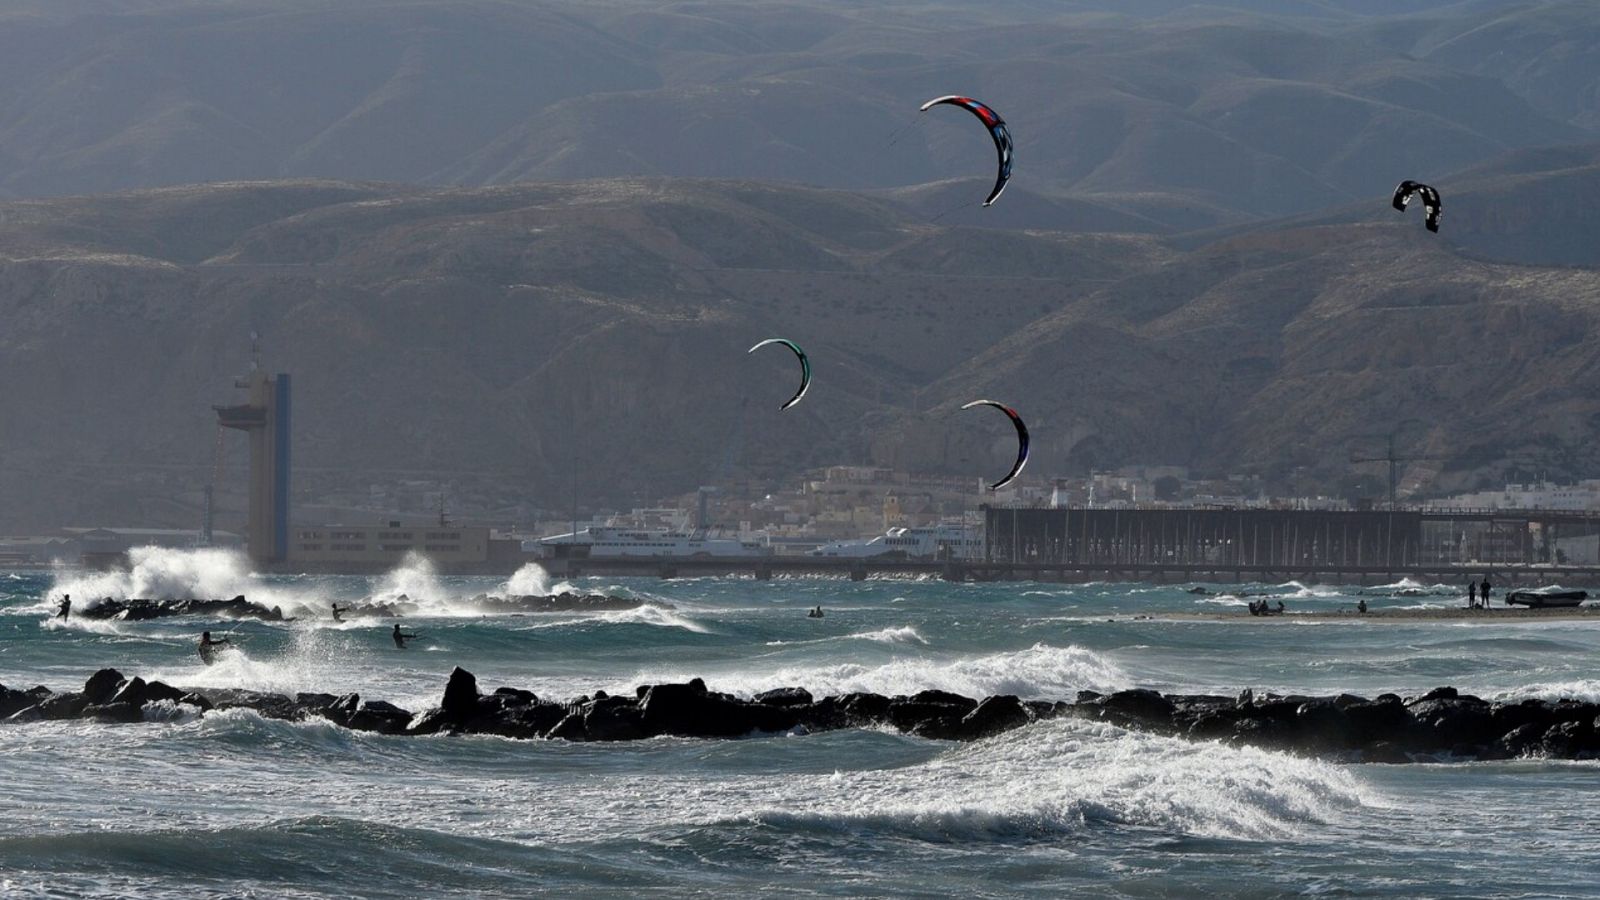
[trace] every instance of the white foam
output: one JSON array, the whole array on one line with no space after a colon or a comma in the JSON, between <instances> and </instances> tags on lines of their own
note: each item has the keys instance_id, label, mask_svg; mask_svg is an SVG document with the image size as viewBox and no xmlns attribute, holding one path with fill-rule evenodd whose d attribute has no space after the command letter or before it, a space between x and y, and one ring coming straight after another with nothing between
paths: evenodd
<instances>
[{"instance_id":1,"label":"white foam","mask_svg":"<svg viewBox=\"0 0 1600 900\"><path fill-rule=\"evenodd\" d=\"M268 606L280 605L289 608L305 606L308 598L295 591L269 585L250 572L246 556L235 550L217 548L195 549L177 549L146 546L129 549L130 568L126 571L61 573L57 575L53 586L40 600L51 609L62 594L71 594L78 608L91 607L105 597L148 599L229 598L243 594L251 601Z\"/></svg>"},{"instance_id":2,"label":"white foam","mask_svg":"<svg viewBox=\"0 0 1600 900\"><path fill-rule=\"evenodd\" d=\"M802 685L818 696L859 691L887 694L912 694L925 689L941 689L976 698L1011 693L1025 698L1070 699L1082 688L1106 692L1130 686L1132 680L1103 654L1076 646L1060 648L1037 644L1026 650L957 658L913 657L876 665L849 663L818 666L792 666L719 673L697 672L643 672L616 684L617 690L630 690L636 684L686 680L701 674L713 688L748 696L775 687Z\"/></svg>"},{"instance_id":3,"label":"white foam","mask_svg":"<svg viewBox=\"0 0 1600 900\"><path fill-rule=\"evenodd\" d=\"M892 644L910 644L927 645L928 641L912 626L901 626L882 629L875 631L852 634L847 637L854 639L860 639Z\"/></svg>"},{"instance_id":4,"label":"white foam","mask_svg":"<svg viewBox=\"0 0 1600 900\"><path fill-rule=\"evenodd\" d=\"M1278 754L1127 732L1099 723L1059 720L1031 726L952 751L922 765L898 769L835 773L815 777L784 805L756 805L754 811L727 817L779 826L900 833L913 838L940 842L986 840L1077 832L1104 824L1132 825L1173 833L1226 838L1284 839L1312 826L1343 819L1370 801L1360 783L1346 771L1325 763Z\"/></svg>"}]
</instances>

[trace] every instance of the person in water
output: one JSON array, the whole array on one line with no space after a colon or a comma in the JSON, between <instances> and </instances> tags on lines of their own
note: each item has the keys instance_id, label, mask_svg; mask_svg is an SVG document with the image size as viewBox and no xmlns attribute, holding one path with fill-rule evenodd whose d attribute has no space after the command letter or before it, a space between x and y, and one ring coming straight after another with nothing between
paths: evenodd
<instances>
[{"instance_id":1,"label":"person in water","mask_svg":"<svg viewBox=\"0 0 1600 900\"><path fill-rule=\"evenodd\" d=\"M58 605L58 611L56 618L64 620L68 619L70 614L71 606L70 593L63 596Z\"/></svg>"},{"instance_id":2,"label":"person in water","mask_svg":"<svg viewBox=\"0 0 1600 900\"><path fill-rule=\"evenodd\" d=\"M215 662L217 655L220 651L214 648L227 645L231 647L231 641L226 637L213 640L208 630L202 633L198 648L198 652L203 663L209 666Z\"/></svg>"},{"instance_id":3,"label":"person in water","mask_svg":"<svg viewBox=\"0 0 1600 900\"><path fill-rule=\"evenodd\" d=\"M340 608L336 602L331 605L332 618L336 622L343 622L342 614L349 611L351 607Z\"/></svg>"},{"instance_id":4,"label":"person in water","mask_svg":"<svg viewBox=\"0 0 1600 900\"><path fill-rule=\"evenodd\" d=\"M1283 614L1286 612L1286 608L1285 603L1280 599L1277 603L1276 614Z\"/></svg>"},{"instance_id":5,"label":"person in water","mask_svg":"<svg viewBox=\"0 0 1600 900\"><path fill-rule=\"evenodd\" d=\"M813 618L820 618L824 617L822 609L819 605L808 612L808 617Z\"/></svg>"},{"instance_id":6,"label":"person in water","mask_svg":"<svg viewBox=\"0 0 1600 900\"><path fill-rule=\"evenodd\" d=\"M399 623L395 623L392 633L392 637L397 648L402 649L406 649L406 641L416 639L418 635L414 633L406 633L402 631Z\"/></svg>"}]
</instances>

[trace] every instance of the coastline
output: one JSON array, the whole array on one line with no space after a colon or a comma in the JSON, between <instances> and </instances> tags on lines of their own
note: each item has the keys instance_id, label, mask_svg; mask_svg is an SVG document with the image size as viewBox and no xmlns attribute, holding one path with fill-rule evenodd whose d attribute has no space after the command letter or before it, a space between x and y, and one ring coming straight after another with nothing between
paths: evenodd
<instances>
[{"instance_id":1,"label":"coastline","mask_svg":"<svg viewBox=\"0 0 1600 900\"><path fill-rule=\"evenodd\" d=\"M1298 612L1291 609L1287 613L1253 617L1245 608L1223 611L1186 611L1118 616L1122 620L1234 621L1257 623L1288 623L1308 621L1469 621L1473 622L1528 621L1600 620L1600 605L1582 605L1575 607L1533 609L1520 607L1514 608L1469 609L1465 608L1423 608L1373 609L1361 614L1355 608Z\"/></svg>"}]
</instances>

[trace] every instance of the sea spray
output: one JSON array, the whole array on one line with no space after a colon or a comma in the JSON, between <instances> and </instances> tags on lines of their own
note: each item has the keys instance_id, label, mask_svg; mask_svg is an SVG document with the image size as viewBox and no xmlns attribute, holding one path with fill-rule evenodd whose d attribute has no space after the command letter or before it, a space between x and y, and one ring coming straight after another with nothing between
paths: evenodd
<instances>
[{"instance_id":1,"label":"sea spray","mask_svg":"<svg viewBox=\"0 0 1600 900\"><path fill-rule=\"evenodd\" d=\"M539 563L527 563L522 566L498 589L504 596L546 596L552 593L549 574Z\"/></svg>"},{"instance_id":2,"label":"sea spray","mask_svg":"<svg viewBox=\"0 0 1600 900\"><path fill-rule=\"evenodd\" d=\"M42 600L53 600L70 593L77 608L91 607L107 597L118 599L136 598L141 599L225 599L244 594L251 601L267 606L279 605L289 610L306 606L312 599L301 590L274 587L250 572L247 558L240 551L223 548L181 549L146 546L129 549L129 569L104 572L57 572L54 584Z\"/></svg>"},{"instance_id":3,"label":"sea spray","mask_svg":"<svg viewBox=\"0 0 1600 900\"><path fill-rule=\"evenodd\" d=\"M720 672L645 672L635 676L637 683L685 680L701 674L713 688L747 696L770 688L802 685L816 695L839 694L861 691L890 695L915 693L930 688L950 691L972 697L1013 694L1026 698L1071 699L1081 689L1109 691L1131 686L1131 678L1104 654L1076 646L1059 647L1037 644L1026 650L960 657L916 656L878 664L847 662L828 665L766 668L757 660L746 668Z\"/></svg>"},{"instance_id":4,"label":"sea spray","mask_svg":"<svg viewBox=\"0 0 1600 900\"><path fill-rule=\"evenodd\" d=\"M808 781L803 794L734 818L788 831L859 831L941 842L983 842L1045 837L1089 829L1129 825L1169 833L1221 838L1280 839L1346 816L1370 802L1367 790L1347 772L1329 764L1276 753L1127 732L1101 723L1058 720L1036 724L977 744L956 748L920 765L896 769L857 771Z\"/></svg>"}]
</instances>

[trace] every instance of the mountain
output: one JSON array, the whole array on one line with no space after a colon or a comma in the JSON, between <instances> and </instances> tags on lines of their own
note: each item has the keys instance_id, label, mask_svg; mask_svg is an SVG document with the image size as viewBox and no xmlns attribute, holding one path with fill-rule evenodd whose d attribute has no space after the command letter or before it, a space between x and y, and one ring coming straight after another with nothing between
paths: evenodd
<instances>
[{"instance_id":1,"label":"mountain","mask_svg":"<svg viewBox=\"0 0 1600 900\"><path fill-rule=\"evenodd\" d=\"M992 178L993 154L983 130L958 109L915 112L926 98L956 91L982 97L1007 116L1018 145L1013 195L1039 198L994 211L1005 227L1182 231L1259 222L1363 198L1406 175L1425 179L1485 162L1514 149L1598 138L1593 57L1600 6L1571 2L1482 3L1243 0L1217 5L1157 0L1137 2L853 4L837 0L591 3L574 0L234 0L141 0L108 6L89 0L22 0L0 13L0 196L43 197L229 180L336 179L466 186L620 177L719 177L931 196L930 186ZM960 224L997 224L940 196L929 217L954 209Z\"/></svg>"},{"instance_id":2,"label":"mountain","mask_svg":"<svg viewBox=\"0 0 1600 900\"><path fill-rule=\"evenodd\" d=\"M1385 210L1356 223L1279 223L1182 246L1153 235L1004 230L933 224L884 197L739 180L605 179L466 189L342 182L227 183L109 195L0 203L0 457L1 523L16 526L117 519L192 526L217 442L210 405L230 401L252 331L260 333L264 367L295 374L297 503L354 494L405 478L441 478L472 503L564 509L575 476L586 502L638 503L730 478L778 485L809 466L862 461L962 474L1005 469L1005 429L956 405L982 395L1019 407L1035 432L1034 477L1116 462L1185 463L1205 471L1338 479L1359 437L1404 424L1412 442L1450 459L1412 477L1436 488L1471 483L1510 462L1538 461L1554 474L1594 471L1600 357L1591 338L1600 314L1600 270L1481 260L1440 235ZM797 339L810 353L817 380L801 405L778 412L793 388L792 360L744 351L769 335ZM224 512L237 514L242 441L224 441ZM1556 179L1575 157L1555 152Z\"/></svg>"}]
</instances>

